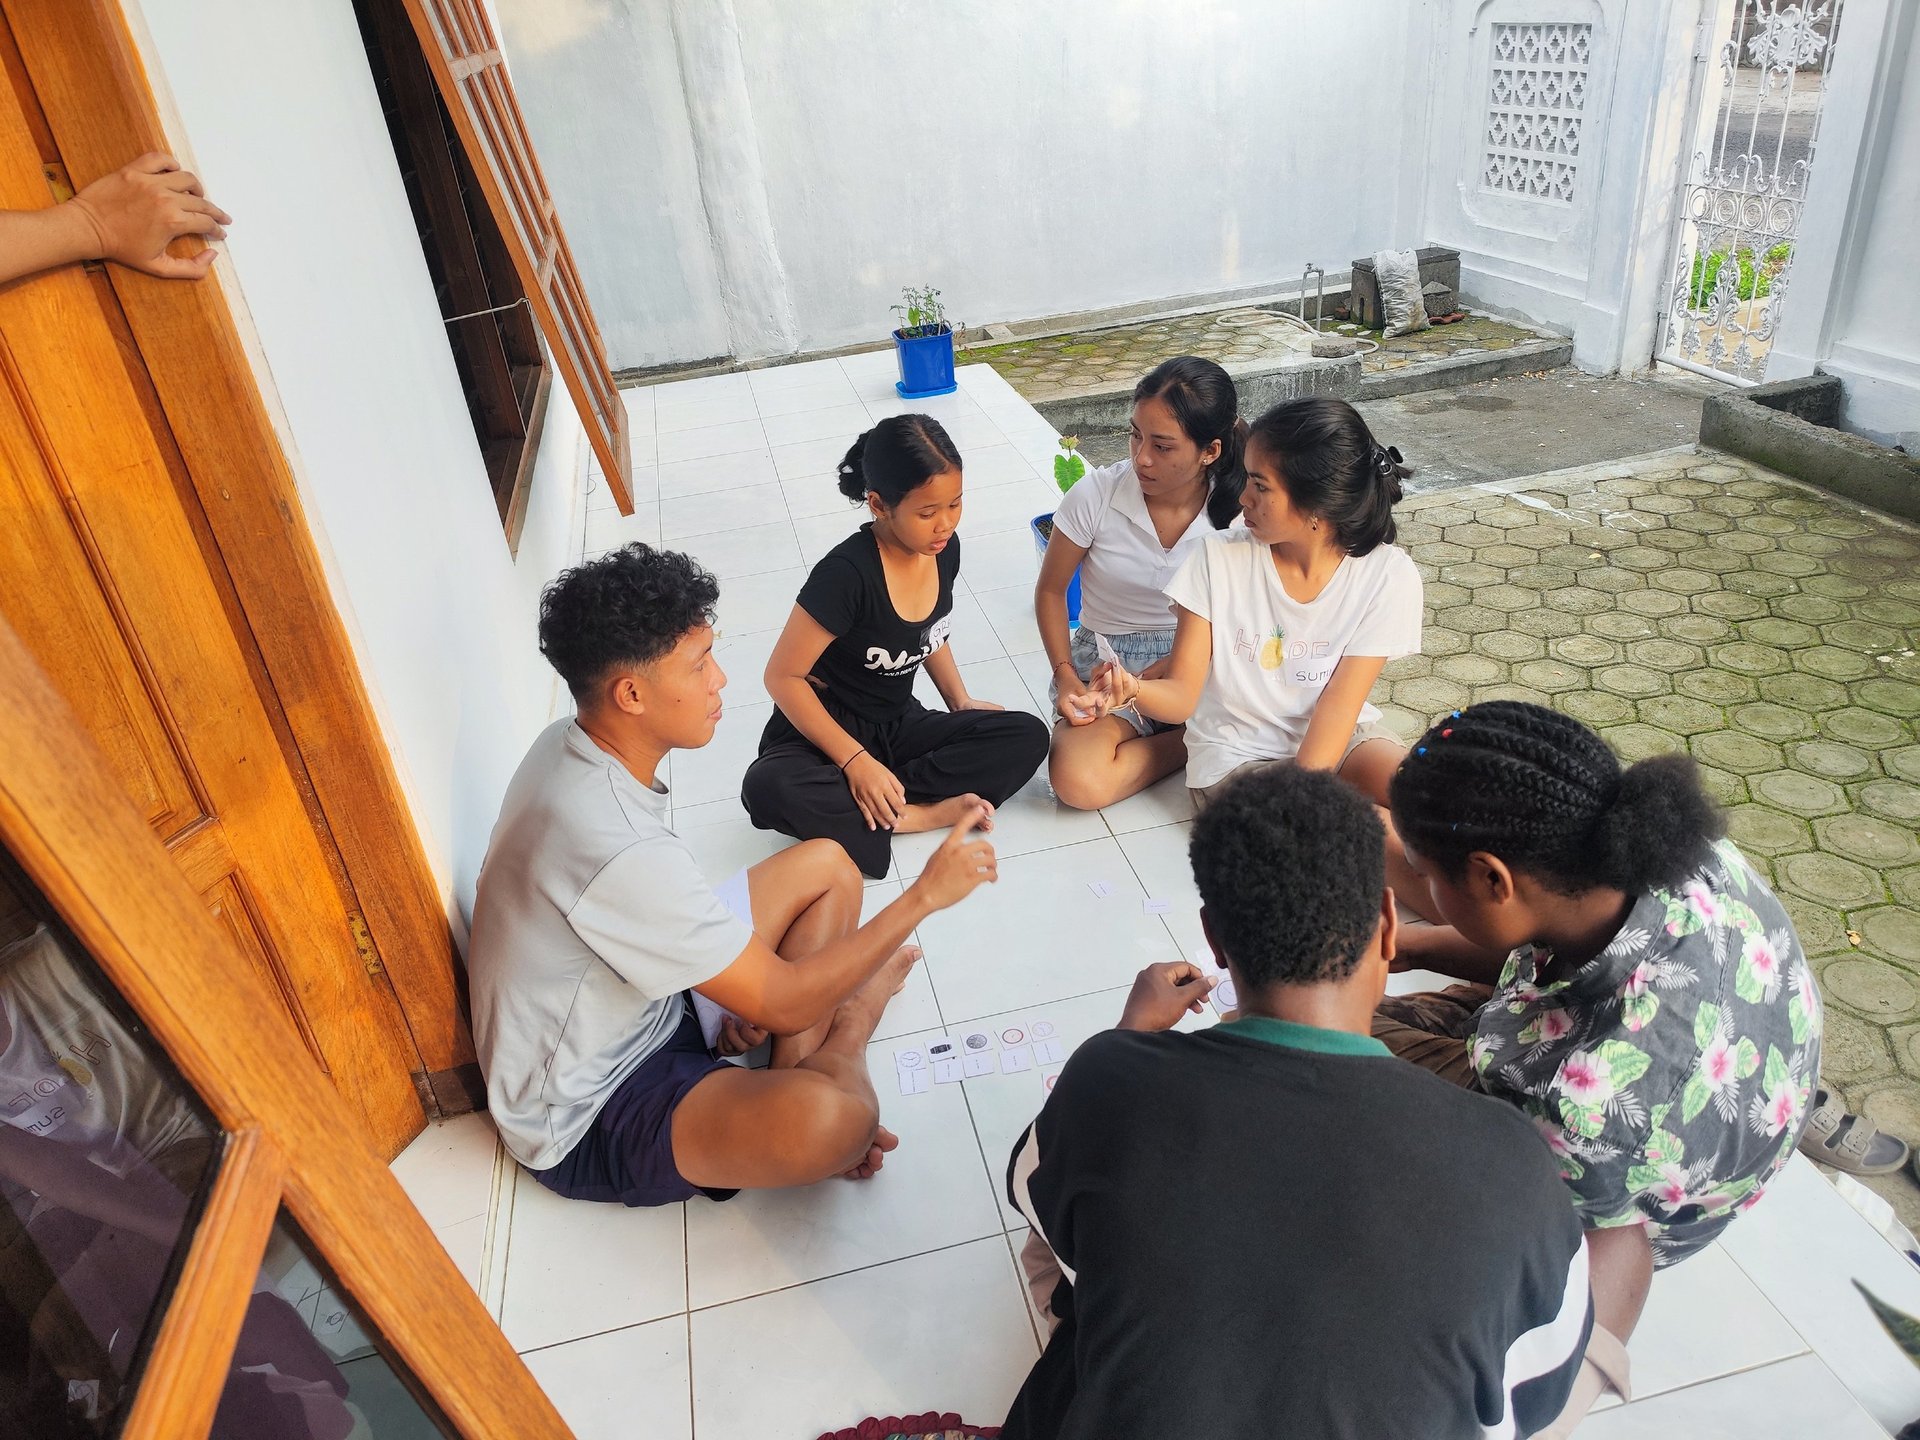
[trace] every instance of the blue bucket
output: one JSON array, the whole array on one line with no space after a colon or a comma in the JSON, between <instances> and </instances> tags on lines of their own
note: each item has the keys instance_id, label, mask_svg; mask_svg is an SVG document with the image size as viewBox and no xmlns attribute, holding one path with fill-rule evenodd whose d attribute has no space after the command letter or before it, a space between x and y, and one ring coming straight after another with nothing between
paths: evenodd
<instances>
[{"instance_id":1,"label":"blue bucket","mask_svg":"<svg viewBox=\"0 0 1920 1440\"><path fill-rule=\"evenodd\" d=\"M1081 591L1079 571L1077 567L1066 591L1067 617L1070 629L1078 626L1081 607ZM1043 563L1048 543L1047 535L1042 528L1043 522L1050 522L1053 518L1051 513L1036 517L1029 523L1038 554Z\"/></svg>"},{"instance_id":2,"label":"blue bucket","mask_svg":"<svg viewBox=\"0 0 1920 1440\"><path fill-rule=\"evenodd\" d=\"M897 392L905 399L922 399L956 392L956 385L952 330L948 328L934 335L910 337L895 329L893 336L901 379L896 385Z\"/></svg>"}]
</instances>

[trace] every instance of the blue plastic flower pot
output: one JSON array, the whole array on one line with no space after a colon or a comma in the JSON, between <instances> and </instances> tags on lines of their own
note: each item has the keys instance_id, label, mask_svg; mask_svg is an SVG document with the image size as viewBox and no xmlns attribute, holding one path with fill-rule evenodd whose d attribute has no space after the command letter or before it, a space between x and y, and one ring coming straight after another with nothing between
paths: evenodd
<instances>
[{"instance_id":1,"label":"blue plastic flower pot","mask_svg":"<svg viewBox=\"0 0 1920 1440\"><path fill-rule=\"evenodd\" d=\"M1070 628L1078 627L1081 605L1081 592L1079 571L1077 567L1066 590L1067 616ZM1048 533L1042 528L1043 523L1050 524L1054 516L1050 513L1032 519L1030 526L1038 553L1043 563L1048 543Z\"/></svg>"},{"instance_id":2,"label":"blue plastic flower pot","mask_svg":"<svg viewBox=\"0 0 1920 1440\"><path fill-rule=\"evenodd\" d=\"M901 379L896 383L896 390L904 399L920 399L952 393L957 389L952 332L949 327L936 334L921 336L907 336L897 329L893 333Z\"/></svg>"}]
</instances>

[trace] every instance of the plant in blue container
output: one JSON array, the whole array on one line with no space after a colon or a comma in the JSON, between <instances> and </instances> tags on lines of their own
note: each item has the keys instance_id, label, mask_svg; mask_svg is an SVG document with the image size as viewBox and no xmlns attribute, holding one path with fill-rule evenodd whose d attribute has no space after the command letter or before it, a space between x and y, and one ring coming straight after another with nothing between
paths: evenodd
<instances>
[{"instance_id":1,"label":"plant in blue container","mask_svg":"<svg viewBox=\"0 0 1920 1440\"><path fill-rule=\"evenodd\" d=\"M1078 436L1062 436L1059 441L1061 453L1053 457L1053 476L1057 487L1064 496L1088 471L1089 467L1084 457L1077 452ZM1030 523L1038 554L1043 561L1053 528L1053 512L1033 518ZM1079 575L1077 569L1066 591L1067 616L1069 627L1077 627L1081 605L1081 595Z\"/></svg>"},{"instance_id":2,"label":"plant in blue container","mask_svg":"<svg viewBox=\"0 0 1920 1440\"><path fill-rule=\"evenodd\" d=\"M954 326L948 321L938 289L930 287L903 287L903 303L891 308L901 321L892 333L901 377L895 388L904 399L921 399L955 392L956 386L954 363Z\"/></svg>"}]
</instances>

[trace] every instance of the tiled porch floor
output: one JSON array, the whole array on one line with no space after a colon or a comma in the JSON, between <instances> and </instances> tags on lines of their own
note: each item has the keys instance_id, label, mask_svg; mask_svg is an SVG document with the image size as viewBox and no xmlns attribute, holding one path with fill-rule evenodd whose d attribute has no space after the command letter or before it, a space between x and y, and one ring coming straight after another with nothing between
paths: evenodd
<instances>
[{"instance_id":1,"label":"tiled porch floor","mask_svg":"<svg viewBox=\"0 0 1920 1440\"><path fill-rule=\"evenodd\" d=\"M1010 1142L1041 1102L1040 1073L988 1076L909 1097L895 1095L890 1052L913 1037L999 1019L1051 1018L1069 1047L1116 1018L1127 982L1143 962L1179 958L1198 943L1197 898L1184 864L1188 804L1177 780L1098 815L1059 810L1036 781L1001 812L1001 880L918 932L927 954L874 1044L874 1073L901 1146L877 1180L636 1212L559 1201L515 1171L479 1115L434 1128L395 1165L403 1181L564 1414L583 1438L805 1439L873 1413L956 1409L975 1422L996 1422L1039 1347L1013 1260L1022 1234L997 1197ZM892 392L891 356L881 354L634 390L637 514L619 519L597 486L584 541L590 554L635 537L690 550L721 577L721 654L731 673L727 715L711 747L673 759L674 820L716 880L785 843L749 826L736 787L769 708L758 675L805 570L860 517L835 494L830 468L860 428L905 406ZM1605 1440L1676 1435L1871 1437L1920 1416L1920 1375L1880 1333L1849 1282L1857 1275L1889 1301L1920 1313L1920 1276L1805 1163L1797 1160L1723 1244L1661 1277L1633 1346L1640 1399L1591 1420L1581 1433ZM1484 657L1511 673L1450 677L1438 654L1389 681L1397 723L1458 702L1419 685L1444 682L1471 696L1524 681L1516 667L1553 662L1565 615L1610 645L1641 643L1595 622L1658 627L1674 594L1688 616L1715 617L1699 596L1755 594L1704 568L1698 595L1646 584L1644 571L1596 558L1628 547L1658 555L1621 515L1672 516L1723 495L1793 519L1795 534L1821 535L1811 515L1774 505L1819 498L1751 472L1680 477L1678 465L1720 462L1666 454L1589 473L1422 498L1407 506L1410 549L1429 566L1428 582L1477 592L1436 597L1437 610L1479 606L1487 615L1429 616L1430 633L1461 634L1460 661L1488 652L1482 634L1511 634ZM959 394L922 405L948 423L967 460L966 547L952 643L974 693L1044 714L1046 670L1028 605L1035 564L1026 519L1051 507L1052 429L990 368L968 367ZM1581 550L1581 565L1635 582L1580 583L1593 605L1552 574L1514 579L1513 571L1554 557L1459 555L1438 546L1505 546L1522 510L1582 547L1594 529L1626 538ZM1543 692L1605 695L1637 660L1580 652ZM876 905L897 891L933 842L915 836L897 846L896 875L869 888ZM1651 718L1621 716L1616 742L1652 744ZM1671 666L1624 677L1672 699ZM1882 780L1901 776L1891 748L1864 752ZM1678 488L1679 510L1631 505ZM1536 582L1540 592L1524 602L1502 587ZM1142 912L1148 896L1172 902L1165 916ZM1886 600L1899 584L1875 579L1868 593ZM1849 788L1835 811L1866 812ZM1709 731L1740 734L1720 710Z\"/></svg>"}]
</instances>

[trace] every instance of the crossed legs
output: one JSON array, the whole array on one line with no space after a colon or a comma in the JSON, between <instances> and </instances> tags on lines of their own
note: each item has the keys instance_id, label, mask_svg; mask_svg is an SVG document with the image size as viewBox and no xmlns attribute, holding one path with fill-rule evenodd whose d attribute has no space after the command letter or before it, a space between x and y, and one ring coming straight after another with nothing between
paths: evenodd
<instances>
[{"instance_id":1,"label":"crossed legs","mask_svg":"<svg viewBox=\"0 0 1920 1440\"><path fill-rule=\"evenodd\" d=\"M1185 762L1184 729L1178 728L1143 737L1127 720L1110 714L1085 726L1072 726L1063 721L1054 726L1049 765L1049 780L1060 803L1076 809L1096 810L1128 797L1181 768Z\"/></svg>"},{"instance_id":2,"label":"crossed legs","mask_svg":"<svg viewBox=\"0 0 1920 1440\"><path fill-rule=\"evenodd\" d=\"M764 1071L725 1066L691 1088L673 1114L672 1137L675 1164L685 1180L706 1188L767 1188L809 1184L836 1174L869 1176L898 1141L879 1124L879 1107L866 1067L865 1050L889 999L903 984L919 951L903 946L873 978L848 997L825 1022L800 1034L773 1037L772 1065ZM798 844L750 868L748 876L755 932L784 959L795 963L858 927L862 895L860 874L835 842L818 840Z\"/></svg>"}]
</instances>

